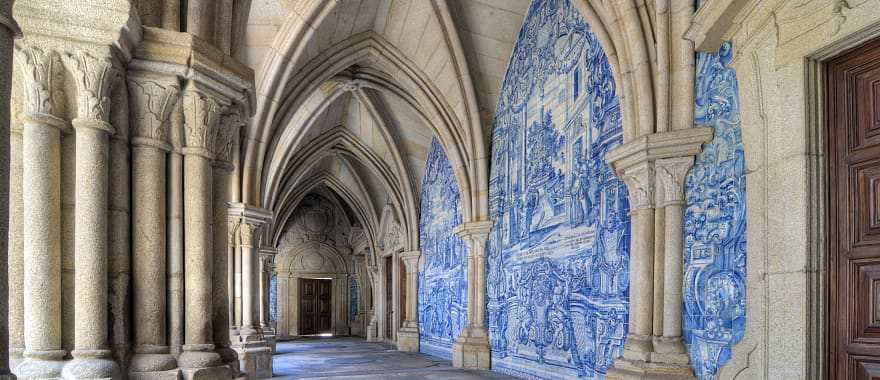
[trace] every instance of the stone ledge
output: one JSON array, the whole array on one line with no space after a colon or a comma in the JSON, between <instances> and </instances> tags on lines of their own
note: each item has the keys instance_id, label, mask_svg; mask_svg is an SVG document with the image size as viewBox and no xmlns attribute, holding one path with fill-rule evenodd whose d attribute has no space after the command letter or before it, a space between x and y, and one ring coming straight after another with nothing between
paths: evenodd
<instances>
[{"instance_id":1,"label":"stone ledge","mask_svg":"<svg viewBox=\"0 0 880 380\"><path fill-rule=\"evenodd\" d=\"M399 351L410 352L419 352L419 336L418 329L414 329L404 327L399 330L398 333L397 347Z\"/></svg>"}]
</instances>

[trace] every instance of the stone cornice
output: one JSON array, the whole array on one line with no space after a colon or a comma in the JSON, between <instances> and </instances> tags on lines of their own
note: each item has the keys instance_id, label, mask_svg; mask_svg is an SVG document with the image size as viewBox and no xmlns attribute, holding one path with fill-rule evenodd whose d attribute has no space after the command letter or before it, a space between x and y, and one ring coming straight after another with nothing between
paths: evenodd
<instances>
[{"instance_id":1,"label":"stone cornice","mask_svg":"<svg viewBox=\"0 0 880 380\"><path fill-rule=\"evenodd\" d=\"M270 223L273 218L273 214L270 210L259 207L247 205L243 203L229 203L228 208L228 216L232 219L240 219L254 223L262 223L266 224Z\"/></svg>"},{"instance_id":2,"label":"stone cornice","mask_svg":"<svg viewBox=\"0 0 880 380\"><path fill-rule=\"evenodd\" d=\"M658 133L641 136L613 149L606 154L605 161L620 175L621 170L645 161L652 161L664 158L694 156L700 153L702 145L712 140L715 131L710 127L697 127L693 128L675 131Z\"/></svg>"}]
</instances>

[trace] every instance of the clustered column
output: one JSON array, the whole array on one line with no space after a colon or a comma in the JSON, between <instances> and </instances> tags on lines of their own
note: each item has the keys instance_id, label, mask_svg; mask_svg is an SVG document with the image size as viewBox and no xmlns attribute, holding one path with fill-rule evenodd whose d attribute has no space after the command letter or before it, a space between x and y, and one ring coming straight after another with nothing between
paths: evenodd
<instances>
[{"instance_id":1,"label":"clustered column","mask_svg":"<svg viewBox=\"0 0 880 380\"><path fill-rule=\"evenodd\" d=\"M77 378L107 378L113 376L117 369L108 346L107 310L108 300L108 205L109 139L115 128L109 123L110 107L109 91L117 73L109 58L98 58L82 52L63 55L65 64L74 75L77 91L77 118L73 120L76 146L75 222L74 243L76 255L75 266L75 349L71 353L75 361L64 368L65 375Z\"/></svg>"},{"instance_id":2,"label":"clustered column","mask_svg":"<svg viewBox=\"0 0 880 380\"><path fill-rule=\"evenodd\" d=\"M183 105L185 121L185 145L183 149L184 219L184 274L185 301L184 344L178 362L187 378L206 377L227 378L231 376L229 367L225 366L220 355L214 351L212 320L213 235L212 224L213 179L211 165L215 155L209 149L224 105L219 97L199 88L196 83L190 82L183 92Z\"/></svg>"},{"instance_id":3,"label":"clustered column","mask_svg":"<svg viewBox=\"0 0 880 380\"><path fill-rule=\"evenodd\" d=\"M260 282L259 287L260 291L260 320L263 336L273 353L275 352L275 346L276 338L274 328L271 323L269 298L271 277L274 270L274 258L277 253L277 249L263 246L260 250Z\"/></svg>"},{"instance_id":4,"label":"clustered column","mask_svg":"<svg viewBox=\"0 0 880 380\"><path fill-rule=\"evenodd\" d=\"M398 333L398 349L402 351L415 352L419 352L419 329L417 313L418 303L418 263L421 256L421 251L408 251L400 254L400 259L404 262L406 273L406 283L405 316L406 318L401 327Z\"/></svg>"},{"instance_id":5,"label":"clustered column","mask_svg":"<svg viewBox=\"0 0 880 380\"><path fill-rule=\"evenodd\" d=\"M166 156L172 146L165 140L168 133L169 117L177 102L179 90L176 79L163 79L144 76L130 75L128 79L130 99L134 106L131 110L132 132L132 178L133 280L134 354L128 371L134 373L174 370L178 365L170 353L166 338L166 258L167 241L166 192Z\"/></svg>"},{"instance_id":6,"label":"clustered column","mask_svg":"<svg viewBox=\"0 0 880 380\"><path fill-rule=\"evenodd\" d=\"M55 77L59 62L56 53L35 47L22 47L17 50L16 63L21 67L25 97L24 108L20 118L23 123L22 142L22 157L29 157L22 164L22 187L27 190L23 197L23 226L24 316L24 335L25 343L24 360L16 368L16 374L22 377L60 377L66 351L62 349L61 336L61 290L60 286L61 266L60 227L61 209L60 188L61 130L66 128L66 122L55 115L53 92L56 88Z\"/></svg>"},{"instance_id":7,"label":"clustered column","mask_svg":"<svg viewBox=\"0 0 880 380\"><path fill-rule=\"evenodd\" d=\"M462 331L453 347L453 363L454 367L490 370L490 352L488 334L486 326L486 245L492 226L491 220L464 224L456 228L455 233L465 242L469 249L467 260L468 265L467 270L468 297L467 301L468 317L468 324Z\"/></svg>"}]
</instances>

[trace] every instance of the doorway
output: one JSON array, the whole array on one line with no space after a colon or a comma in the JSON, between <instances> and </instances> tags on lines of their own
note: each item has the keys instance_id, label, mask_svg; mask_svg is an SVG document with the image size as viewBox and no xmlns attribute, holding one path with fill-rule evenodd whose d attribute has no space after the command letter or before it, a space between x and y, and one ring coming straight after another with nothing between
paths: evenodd
<instances>
[{"instance_id":1,"label":"doorway","mask_svg":"<svg viewBox=\"0 0 880 380\"><path fill-rule=\"evenodd\" d=\"M331 307L332 283L330 279L300 279L300 335L319 335L332 334L332 316Z\"/></svg>"},{"instance_id":2,"label":"doorway","mask_svg":"<svg viewBox=\"0 0 880 380\"><path fill-rule=\"evenodd\" d=\"M825 97L828 156L828 164L829 310L828 326L829 340L829 379L863 379L880 378L880 40L874 40L847 52L827 62L825 68L826 82Z\"/></svg>"},{"instance_id":3,"label":"doorway","mask_svg":"<svg viewBox=\"0 0 880 380\"><path fill-rule=\"evenodd\" d=\"M385 273L385 280L386 314L386 319L385 328L386 326L385 337L388 339L394 340L394 322L393 313L394 307L392 307L393 303L393 260L391 256L384 257Z\"/></svg>"}]
</instances>

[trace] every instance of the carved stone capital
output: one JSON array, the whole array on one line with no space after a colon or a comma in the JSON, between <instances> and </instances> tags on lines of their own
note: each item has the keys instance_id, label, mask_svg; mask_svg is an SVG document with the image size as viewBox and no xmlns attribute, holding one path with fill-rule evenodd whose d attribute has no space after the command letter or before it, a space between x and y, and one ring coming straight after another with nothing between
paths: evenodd
<instances>
[{"instance_id":1,"label":"carved stone capital","mask_svg":"<svg viewBox=\"0 0 880 380\"><path fill-rule=\"evenodd\" d=\"M108 57L95 57L84 51L77 51L72 53L66 53L62 55L63 62L73 76L77 90L77 118L79 119L109 122L111 101L109 95L113 84L118 74L111 61Z\"/></svg>"},{"instance_id":2,"label":"carved stone capital","mask_svg":"<svg viewBox=\"0 0 880 380\"><path fill-rule=\"evenodd\" d=\"M479 221L473 222L464 223L456 227L453 232L461 238L468 247L471 253L480 256L485 256L485 245L488 240L493 225L493 221Z\"/></svg>"},{"instance_id":3,"label":"carved stone capital","mask_svg":"<svg viewBox=\"0 0 880 380\"><path fill-rule=\"evenodd\" d=\"M23 108L24 113L31 116L40 115L57 116L58 110L54 101L57 97L53 96L53 92L61 88L62 78L57 77L59 65L58 54L54 51L46 51L36 46L23 46L15 45L15 62L22 72L24 97Z\"/></svg>"},{"instance_id":4,"label":"carved stone capital","mask_svg":"<svg viewBox=\"0 0 880 380\"><path fill-rule=\"evenodd\" d=\"M418 271L418 264L421 257L421 251L407 251L400 254L399 257L403 262L406 268L406 273L414 273Z\"/></svg>"},{"instance_id":5,"label":"carved stone capital","mask_svg":"<svg viewBox=\"0 0 880 380\"><path fill-rule=\"evenodd\" d=\"M240 107L230 107L229 112L225 113L221 116L219 126L213 142L213 146L212 150L215 154L217 160L226 163L232 163L233 159L233 155L239 130L245 124L245 120L242 114Z\"/></svg>"},{"instance_id":6,"label":"carved stone capital","mask_svg":"<svg viewBox=\"0 0 880 380\"><path fill-rule=\"evenodd\" d=\"M220 117L224 108L224 104L216 97L199 91L194 89L187 89L183 95L183 109L185 122L184 145L184 154L194 154L201 155L210 159L214 158L211 150Z\"/></svg>"},{"instance_id":7,"label":"carved stone capital","mask_svg":"<svg viewBox=\"0 0 880 380\"><path fill-rule=\"evenodd\" d=\"M257 242L258 237L260 232L260 226L254 223L246 222L242 222L238 225L237 232L237 241L238 245L248 247L254 247Z\"/></svg>"},{"instance_id":8,"label":"carved stone capital","mask_svg":"<svg viewBox=\"0 0 880 380\"><path fill-rule=\"evenodd\" d=\"M134 77L128 77L128 91L130 99L130 115L132 135L134 144L144 143L157 146L169 151L171 147L168 141L169 117L177 102L180 88L176 83L169 81L162 81L150 78Z\"/></svg>"},{"instance_id":9,"label":"carved stone capital","mask_svg":"<svg viewBox=\"0 0 880 380\"><path fill-rule=\"evenodd\" d=\"M659 159L655 162L655 171L657 183L656 203L659 208L671 204L680 204L684 203L684 182L687 175L694 162L694 158L690 156L688 157L682 157Z\"/></svg>"},{"instance_id":10,"label":"carved stone capital","mask_svg":"<svg viewBox=\"0 0 880 380\"><path fill-rule=\"evenodd\" d=\"M620 170L618 174L627 186L629 197L630 209L633 211L643 209L654 208L654 182L655 184L653 164L651 161L645 161Z\"/></svg>"}]
</instances>

